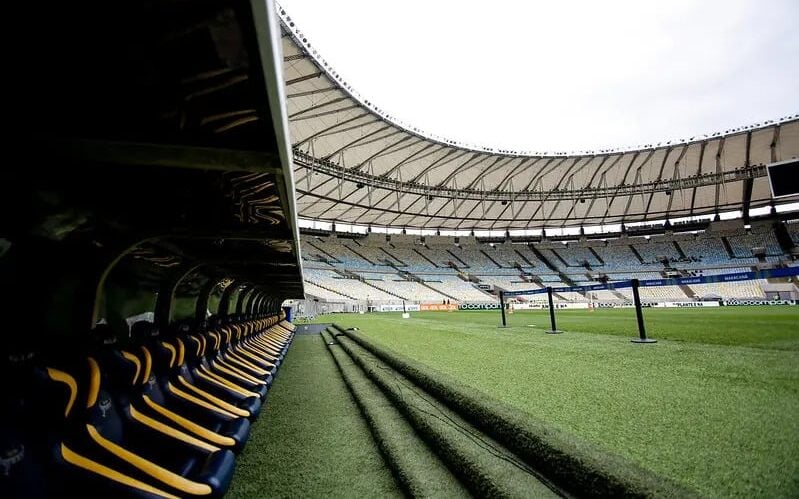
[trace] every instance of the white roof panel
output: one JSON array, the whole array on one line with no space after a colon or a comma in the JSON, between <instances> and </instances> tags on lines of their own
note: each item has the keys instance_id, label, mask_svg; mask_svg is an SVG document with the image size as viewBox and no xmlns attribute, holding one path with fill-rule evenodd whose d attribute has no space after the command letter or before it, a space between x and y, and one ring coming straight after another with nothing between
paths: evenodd
<instances>
[{"instance_id":1,"label":"white roof panel","mask_svg":"<svg viewBox=\"0 0 799 499\"><path fill-rule=\"evenodd\" d=\"M558 227L641 221L740 209L744 202L745 182L752 179L751 207L767 204L771 198L762 164L799 157L799 121L796 116L711 136L695 137L688 142L658 144L639 150L607 150L571 156L562 154L534 155L498 150L474 149L440 137L427 136L413 126L400 124L344 83L316 52L294 35L298 33L284 24L283 51L291 141L294 148L299 217L335 222L404 227L485 229Z\"/></svg>"}]
</instances>

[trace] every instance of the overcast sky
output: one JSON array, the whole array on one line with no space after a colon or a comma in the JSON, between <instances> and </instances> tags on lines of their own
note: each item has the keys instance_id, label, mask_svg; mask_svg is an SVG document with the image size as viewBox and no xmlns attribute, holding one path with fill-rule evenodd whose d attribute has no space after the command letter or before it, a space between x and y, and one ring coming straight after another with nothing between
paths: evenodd
<instances>
[{"instance_id":1,"label":"overcast sky","mask_svg":"<svg viewBox=\"0 0 799 499\"><path fill-rule=\"evenodd\" d=\"M428 0L377 1L355 0L279 0L313 46L361 96L392 115L423 130L462 142L518 150L543 151L570 151L639 145L715 132L799 112L799 0L537 1L511 0L472 1Z\"/></svg>"}]
</instances>

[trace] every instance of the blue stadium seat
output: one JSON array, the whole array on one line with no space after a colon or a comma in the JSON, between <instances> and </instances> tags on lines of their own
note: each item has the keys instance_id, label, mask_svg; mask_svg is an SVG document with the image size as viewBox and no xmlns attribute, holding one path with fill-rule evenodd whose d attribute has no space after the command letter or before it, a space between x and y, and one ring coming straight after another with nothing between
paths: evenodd
<instances>
[{"instance_id":1,"label":"blue stadium seat","mask_svg":"<svg viewBox=\"0 0 799 499\"><path fill-rule=\"evenodd\" d=\"M171 383L167 369L158 367L150 352L150 347L160 351L157 340L152 347L146 345L143 337L152 338L150 334L141 332L148 330L147 325L141 325L134 328L134 348L120 351L106 343L104 349L96 354L102 366L114 372L115 383L114 390L115 398L121 406L131 406L140 413L222 448L228 448L237 452L243 447L249 435L250 423L244 414L238 415L226 410L225 403L216 404L214 400L204 399L202 391L176 388Z\"/></svg>"}]
</instances>

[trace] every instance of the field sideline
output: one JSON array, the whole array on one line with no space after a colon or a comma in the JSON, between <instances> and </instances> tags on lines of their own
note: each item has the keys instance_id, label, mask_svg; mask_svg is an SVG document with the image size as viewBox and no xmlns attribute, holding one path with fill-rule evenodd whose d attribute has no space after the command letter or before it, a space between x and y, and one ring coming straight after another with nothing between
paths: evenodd
<instances>
[{"instance_id":1,"label":"field sideline","mask_svg":"<svg viewBox=\"0 0 799 499\"><path fill-rule=\"evenodd\" d=\"M717 309L645 309L648 335L659 340L657 345L634 345L627 340L637 335L634 310L558 311L558 327L567 333L560 335L543 334L549 324L547 311L524 311L508 315L509 329L499 329L499 311L419 312L404 321L399 313L339 314L317 318L319 322L334 321L344 327L358 327L368 336L399 353L437 369L560 428L631 459L648 468L688 484L704 494L719 497L786 497L799 495L799 307L734 307Z\"/></svg>"}]
</instances>

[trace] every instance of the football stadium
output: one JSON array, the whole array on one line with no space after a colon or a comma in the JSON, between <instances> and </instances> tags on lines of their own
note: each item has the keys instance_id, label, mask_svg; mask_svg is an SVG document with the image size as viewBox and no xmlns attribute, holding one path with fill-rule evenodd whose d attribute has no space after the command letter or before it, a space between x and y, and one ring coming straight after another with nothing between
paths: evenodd
<instances>
[{"instance_id":1,"label":"football stadium","mask_svg":"<svg viewBox=\"0 0 799 499\"><path fill-rule=\"evenodd\" d=\"M231 497L799 497L799 93L790 88L779 113L717 131L687 129L675 140L663 116L653 116L657 138L635 135L636 122L620 127L622 142L643 145L598 147L580 134L582 123L550 132L571 139L575 150L523 150L431 132L383 106L333 61L347 58L314 38L321 24L340 36L353 29L324 13L342 6L267 0L124 0L27 7L19 21L39 41L23 48L14 127L22 131L3 182L0 264L8 324L0 358L0 497ZM798 74L799 40L788 27L775 53L738 54L754 61L773 57L788 76ZM388 30L426 39L422 56L449 67L437 44L456 21L436 36L405 24L412 14ZM780 93L765 78L746 106L772 113L767 95ZM396 63L387 55L352 57L366 72ZM413 99L413 76L398 70L393 79ZM462 70L488 72L499 83L506 74L491 64ZM794 27L799 11L788 1L782 23ZM471 102L461 102L461 122L469 122ZM710 90L726 95L718 80Z\"/></svg>"}]
</instances>

